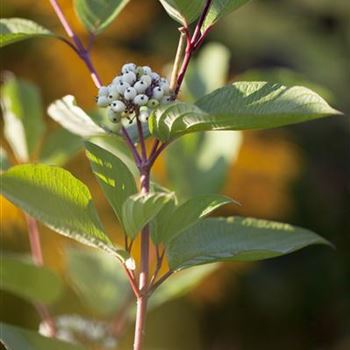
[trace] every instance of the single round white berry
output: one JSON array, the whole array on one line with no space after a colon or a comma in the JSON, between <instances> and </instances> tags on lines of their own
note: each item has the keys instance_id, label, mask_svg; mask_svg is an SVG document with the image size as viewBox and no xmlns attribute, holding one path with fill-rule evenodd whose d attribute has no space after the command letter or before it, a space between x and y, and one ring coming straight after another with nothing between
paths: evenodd
<instances>
[{"instance_id":1,"label":"single round white berry","mask_svg":"<svg viewBox=\"0 0 350 350\"><path fill-rule=\"evenodd\" d=\"M147 95L141 94L140 94L136 96L133 101L136 105L143 106L147 104L149 99Z\"/></svg>"},{"instance_id":2,"label":"single round white berry","mask_svg":"<svg viewBox=\"0 0 350 350\"><path fill-rule=\"evenodd\" d=\"M97 106L100 107L106 107L108 106L110 102L107 96L98 96L97 101Z\"/></svg>"},{"instance_id":3,"label":"single round white berry","mask_svg":"<svg viewBox=\"0 0 350 350\"><path fill-rule=\"evenodd\" d=\"M159 74L155 72L152 72L151 75L152 80L154 81L158 81L160 78Z\"/></svg>"},{"instance_id":4,"label":"single round white berry","mask_svg":"<svg viewBox=\"0 0 350 350\"><path fill-rule=\"evenodd\" d=\"M109 90L107 86L102 86L99 88L98 95L101 96L108 96L108 94Z\"/></svg>"},{"instance_id":5,"label":"single round white berry","mask_svg":"<svg viewBox=\"0 0 350 350\"><path fill-rule=\"evenodd\" d=\"M149 100L147 106L151 108L154 108L158 106L159 105L159 101L157 99L153 99L153 98Z\"/></svg>"},{"instance_id":6,"label":"single round white berry","mask_svg":"<svg viewBox=\"0 0 350 350\"><path fill-rule=\"evenodd\" d=\"M124 94L125 90L130 87L130 84L126 82L120 81L122 82L120 82L115 86L117 86L117 90L120 94Z\"/></svg>"},{"instance_id":7,"label":"single round white berry","mask_svg":"<svg viewBox=\"0 0 350 350\"><path fill-rule=\"evenodd\" d=\"M140 110L139 119L141 122L146 122L148 119L150 114L150 110L146 109L141 111Z\"/></svg>"},{"instance_id":8,"label":"single round white berry","mask_svg":"<svg viewBox=\"0 0 350 350\"><path fill-rule=\"evenodd\" d=\"M124 103L122 101L116 100L111 103L111 109L113 112L120 113L125 111L126 107Z\"/></svg>"},{"instance_id":9,"label":"single round white berry","mask_svg":"<svg viewBox=\"0 0 350 350\"><path fill-rule=\"evenodd\" d=\"M152 78L148 75L143 75L140 77L140 81L142 81L146 83L147 85L147 87L151 85L152 81Z\"/></svg>"},{"instance_id":10,"label":"single round white berry","mask_svg":"<svg viewBox=\"0 0 350 350\"><path fill-rule=\"evenodd\" d=\"M112 80L112 84L117 84L123 80L122 77L123 76L117 76Z\"/></svg>"},{"instance_id":11,"label":"single round white berry","mask_svg":"<svg viewBox=\"0 0 350 350\"><path fill-rule=\"evenodd\" d=\"M161 104L167 104L171 102L172 100L171 96L164 96L161 100Z\"/></svg>"},{"instance_id":12,"label":"single round white berry","mask_svg":"<svg viewBox=\"0 0 350 350\"><path fill-rule=\"evenodd\" d=\"M110 109L108 112L108 119L113 123L117 123L121 121L121 114Z\"/></svg>"},{"instance_id":13,"label":"single round white berry","mask_svg":"<svg viewBox=\"0 0 350 350\"><path fill-rule=\"evenodd\" d=\"M148 66L143 66L142 69L143 67L143 71L145 75L151 75L152 73L152 69Z\"/></svg>"},{"instance_id":14,"label":"single round white berry","mask_svg":"<svg viewBox=\"0 0 350 350\"><path fill-rule=\"evenodd\" d=\"M111 89L107 98L108 98L109 102L116 100L120 97L120 95L116 89Z\"/></svg>"},{"instance_id":15,"label":"single round white berry","mask_svg":"<svg viewBox=\"0 0 350 350\"><path fill-rule=\"evenodd\" d=\"M134 72L130 71L130 72L123 74L122 78L123 82L125 82L131 85L137 80L136 75Z\"/></svg>"},{"instance_id":16,"label":"single round white berry","mask_svg":"<svg viewBox=\"0 0 350 350\"><path fill-rule=\"evenodd\" d=\"M136 89L137 93L144 93L148 87L148 84L142 80L140 81L139 81L134 84L134 88Z\"/></svg>"},{"instance_id":17,"label":"single round white berry","mask_svg":"<svg viewBox=\"0 0 350 350\"><path fill-rule=\"evenodd\" d=\"M130 87L126 89L124 93L124 96L126 100L132 100L136 97L137 93L137 90L135 88L131 87Z\"/></svg>"},{"instance_id":18,"label":"single round white berry","mask_svg":"<svg viewBox=\"0 0 350 350\"><path fill-rule=\"evenodd\" d=\"M153 93L152 93L154 98L160 100L164 95L164 91L162 87L158 86L158 87L153 88Z\"/></svg>"},{"instance_id":19,"label":"single round white berry","mask_svg":"<svg viewBox=\"0 0 350 350\"><path fill-rule=\"evenodd\" d=\"M168 94L170 90L170 86L168 82L161 82L159 85L163 90L165 94Z\"/></svg>"},{"instance_id":20,"label":"single round white berry","mask_svg":"<svg viewBox=\"0 0 350 350\"><path fill-rule=\"evenodd\" d=\"M122 73L124 74L130 72L135 72L137 68L137 66L133 63L127 63L122 66Z\"/></svg>"}]
</instances>

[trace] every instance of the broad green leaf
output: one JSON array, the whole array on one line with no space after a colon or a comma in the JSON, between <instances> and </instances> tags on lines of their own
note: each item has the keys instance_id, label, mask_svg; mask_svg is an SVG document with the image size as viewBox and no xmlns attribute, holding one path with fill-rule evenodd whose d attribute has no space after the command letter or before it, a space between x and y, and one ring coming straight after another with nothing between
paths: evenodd
<instances>
[{"instance_id":1,"label":"broad green leaf","mask_svg":"<svg viewBox=\"0 0 350 350\"><path fill-rule=\"evenodd\" d=\"M52 165L63 165L79 151L82 147L82 139L79 137L62 128L58 128L50 133L44 141L41 150L40 158L40 162Z\"/></svg>"},{"instance_id":2,"label":"broad green leaf","mask_svg":"<svg viewBox=\"0 0 350 350\"><path fill-rule=\"evenodd\" d=\"M168 201L170 201L172 197L172 193L148 193L146 194L140 193L129 197L124 203L122 209L122 214L124 226L127 235L133 239L142 228L150 221L155 217Z\"/></svg>"},{"instance_id":3,"label":"broad green leaf","mask_svg":"<svg viewBox=\"0 0 350 350\"><path fill-rule=\"evenodd\" d=\"M6 150L2 147L0 145L0 171L4 171L8 169L11 165L10 164Z\"/></svg>"},{"instance_id":4,"label":"broad green leaf","mask_svg":"<svg viewBox=\"0 0 350 350\"><path fill-rule=\"evenodd\" d=\"M212 122L216 124L215 128L240 130L249 129L261 129L278 127L298 123L329 116L342 114L334 109L321 97L310 89L300 86L288 87L278 83L260 82L237 82L230 86L223 87L200 99L196 104L200 108L211 116ZM205 122L202 126L198 124L191 126L191 129L206 128Z\"/></svg>"},{"instance_id":5,"label":"broad green leaf","mask_svg":"<svg viewBox=\"0 0 350 350\"><path fill-rule=\"evenodd\" d=\"M42 100L38 88L33 84L10 76L1 87L1 98L4 121L4 132L6 140L8 141L18 161L23 162L28 161L38 146L45 128L43 120Z\"/></svg>"},{"instance_id":6,"label":"broad green leaf","mask_svg":"<svg viewBox=\"0 0 350 350\"><path fill-rule=\"evenodd\" d=\"M50 228L61 234L85 244L99 248L116 255L123 260L128 258L128 254L123 251L115 249L109 238L105 235L103 228L95 208L93 204L91 195L87 187L70 173L62 168L39 164L35 165L31 164L26 164L13 167L1 175L1 186L2 194L9 200L26 212L37 219Z\"/></svg>"},{"instance_id":7,"label":"broad green leaf","mask_svg":"<svg viewBox=\"0 0 350 350\"><path fill-rule=\"evenodd\" d=\"M35 37L56 37L52 32L31 20L20 18L2 18L0 21L0 47L1 47L27 39Z\"/></svg>"},{"instance_id":8,"label":"broad green leaf","mask_svg":"<svg viewBox=\"0 0 350 350\"><path fill-rule=\"evenodd\" d=\"M35 332L27 330L11 325L3 323L0 323L0 327L1 331L0 338L1 342L5 345L6 350L87 350L80 345L72 344L55 339L42 336Z\"/></svg>"},{"instance_id":9,"label":"broad green leaf","mask_svg":"<svg viewBox=\"0 0 350 350\"><path fill-rule=\"evenodd\" d=\"M123 306L129 296L130 290L129 283L124 271L118 263L117 265L114 258L102 252L70 248L66 250L67 258L67 271L70 283L86 305L100 315L105 316L115 315L118 310Z\"/></svg>"},{"instance_id":10,"label":"broad green leaf","mask_svg":"<svg viewBox=\"0 0 350 350\"><path fill-rule=\"evenodd\" d=\"M206 133L195 133L186 135L178 139L170 146L165 155L167 174L173 189L176 188L179 198L186 199L191 197L205 194L221 192L227 179L229 167L236 159L238 155L242 141L241 131L214 131Z\"/></svg>"},{"instance_id":11,"label":"broad green leaf","mask_svg":"<svg viewBox=\"0 0 350 350\"><path fill-rule=\"evenodd\" d=\"M215 194L204 195L191 198L175 209L175 210L167 219L167 225L164 232L160 232L162 242L166 243L173 239L181 233L195 224L202 218L207 216L221 206L231 203L239 204L228 197Z\"/></svg>"},{"instance_id":12,"label":"broad green leaf","mask_svg":"<svg viewBox=\"0 0 350 350\"><path fill-rule=\"evenodd\" d=\"M63 285L61 280L58 275L46 267L41 266L37 266L32 263L12 257L4 255L1 256L1 283L0 288L6 290L30 301L39 303L50 304L56 301L61 295L63 291Z\"/></svg>"},{"instance_id":13,"label":"broad green leaf","mask_svg":"<svg viewBox=\"0 0 350 350\"><path fill-rule=\"evenodd\" d=\"M226 82L228 77L229 69L230 52L226 47L219 43L212 42L208 44L201 50L197 60L192 60L185 78L184 87L187 96L189 94L192 100L196 100L218 88L223 86ZM215 62L215 69L212 69L213 62Z\"/></svg>"},{"instance_id":14,"label":"broad green leaf","mask_svg":"<svg viewBox=\"0 0 350 350\"><path fill-rule=\"evenodd\" d=\"M54 120L58 123L64 128L74 134L85 138L97 135L105 134L105 130L98 126L77 104L75 98L71 95L67 95L61 99L57 100L51 104L48 108L48 115Z\"/></svg>"},{"instance_id":15,"label":"broad green leaf","mask_svg":"<svg viewBox=\"0 0 350 350\"><path fill-rule=\"evenodd\" d=\"M87 30L94 34L98 34L102 32L107 26L111 24L113 20L117 17L130 0L74 0L74 5L75 11L78 17Z\"/></svg>"},{"instance_id":16,"label":"broad green leaf","mask_svg":"<svg viewBox=\"0 0 350 350\"><path fill-rule=\"evenodd\" d=\"M121 137L117 137L114 135L109 135L105 135L97 136L88 138L88 141L98 146L111 153L118 158L124 163L134 176L136 179L139 175L139 172L135 163L135 161L129 147L126 143Z\"/></svg>"},{"instance_id":17,"label":"broad green leaf","mask_svg":"<svg viewBox=\"0 0 350 350\"><path fill-rule=\"evenodd\" d=\"M156 290L150 299L149 307L152 309L160 306L165 303L177 298L181 297L192 291L194 288L198 287L203 280L217 270L220 265L219 263L207 265L198 266L188 270L181 271L176 273L158 288Z\"/></svg>"},{"instance_id":18,"label":"broad green leaf","mask_svg":"<svg viewBox=\"0 0 350 350\"><path fill-rule=\"evenodd\" d=\"M341 113L332 108L318 95L305 87L288 87L278 84L263 82L239 82L216 90L200 99L196 104L196 106L180 102L175 102L169 105L162 106L154 111L149 120L150 131L156 137L163 141L169 141L185 134L199 131L228 130L260 129L278 127L298 123Z\"/></svg>"},{"instance_id":19,"label":"broad green leaf","mask_svg":"<svg viewBox=\"0 0 350 350\"><path fill-rule=\"evenodd\" d=\"M123 221L122 206L129 197L137 192L135 180L132 174L125 164L117 157L103 148L86 141L85 145L92 169L108 201L112 207L121 224L125 227L125 223Z\"/></svg>"},{"instance_id":20,"label":"broad green leaf","mask_svg":"<svg viewBox=\"0 0 350 350\"><path fill-rule=\"evenodd\" d=\"M190 0L192 1L184 0L159 0L168 14L176 21L186 26L196 20L200 15L205 5L206 1L204 0Z\"/></svg>"},{"instance_id":21,"label":"broad green leaf","mask_svg":"<svg viewBox=\"0 0 350 350\"><path fill-rule=\"evenodd\" d=\"M233 217L228 218L211 218L202 220L197 224L178 236L167 245L167 256L169 265L172 270L179 270L193 266L222 261L255 261L285 255L310 245L317 244L323 244L330 245L330 243L316 234L303 228L295 227L288 224L251 218Z\"/></svg>"},{"instance_id":22,"label":"broad green leaf","mask_svg":"<svg viewBox=\"0 0 350 350\"><path fill-rule=\"evenodd\" d=\"M215 24L219 19L240 7L248 2L250 0L213 0L203 25L203 30Z\"/></svg>"},{"instance_id":23,"label":"broad green leaf","mask_svg":"<svg viewBox=\"0 0 350 350\"><path fill-rule=\"evenodd\" d=\"M171 196L170 200L166 203L164 205L157 215L155 217L151 222L151 236L153 243L158 244L162 241L162 234L166 229L168 225L169 218L171 217L174 212L176 208L177 200L177 199L174 192Z\"/></svg>"}]
</instances>

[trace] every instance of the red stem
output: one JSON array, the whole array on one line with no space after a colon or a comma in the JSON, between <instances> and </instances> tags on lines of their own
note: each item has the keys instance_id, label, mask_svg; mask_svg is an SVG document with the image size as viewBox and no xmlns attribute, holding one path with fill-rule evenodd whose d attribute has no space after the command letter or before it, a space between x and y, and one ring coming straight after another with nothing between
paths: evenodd
<instances>
[{"instance_id":1,"label":"red stem","mask_svg":"<svg viewBox=\"0 0 350 350\"><path fill-rule=\"evenodd\" d=\"M185 56L181 67L178 75L177 82L175 90L175 96L177 96L179 92L184 79L185 74L187 70L189 63L194 52L202 43L209 31L208 29L201 35L201 29L205 19L208 13L212 0L207 0L205 6L199 19L194 32L192 36L191 40L187 40L187 44L185 52ZM187 34L187 38L189 38L188 28L184 28L184 30Z\"/></svg>"},{"instance_id":2,"label":"red stem","mask_svg":"<svg viewBox=\"0 0 350 350\"><path fill-rule=\"evenodd\" d=\"M28 235L30 243L32 259L35 265L39 266L43 266L44 264L39 232L38 227L37 221L32 217L25 213L25 217L27 225L28 231ZM43 322L47 328L47 332L49 336L54 337L56 334L56 327L55 322L48 309L46 305L37 303L35 303L35 307Z\"/></svg>"}]
</instances>

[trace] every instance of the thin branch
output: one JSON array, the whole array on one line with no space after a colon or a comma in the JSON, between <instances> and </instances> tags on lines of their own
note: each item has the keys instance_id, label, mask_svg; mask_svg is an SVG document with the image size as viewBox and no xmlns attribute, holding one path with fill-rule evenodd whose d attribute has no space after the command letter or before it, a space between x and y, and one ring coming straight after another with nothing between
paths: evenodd
<instances>
[{"instance_id":1,"label":"thin branch","mask_svg":"<svg viewBox=\"0 0 350 350\"><path fill-rule=\"evenodd\" d=\"M170 88L171 90L175 90L177 80L178 72L180 68L181 59L182 59L184 53L186 42L186 34L180 27L180 34L176 56L174 61L173 68L171 76Z\"/></svg>"},{"instance_id":2,"label":"thin branch","mask_svg":"<svg viewBox=\"0 0 350 350\"><path fill-rule=\"evenodd\" d=\"M137 114L136 119L137 127L139 136L139 140L141 147L142 160L144 164L147 160L147 155L145 143L143 131L142 125L140 120L139 119L138 115Z\"/></svg>"},{"instance_id":3,"label":"thin branch","mask_svg":"<svg viewBox=\"0 0 350 350\"><path fill-rule=\"evenodd\" d=\"M172 270L168 270L163 276L159 278L157 282L153 284L152 288L149 289L149 295L150 295L166 280L174 273Z\"/></svg>"},{"instance_id":4,"label":"thin branch","mask_svg":"<svg viewBox=\"0 0 350 350\"><path fill-rule=\"evenodd\" d=\"M130 271L125 265L126 264L122 264L129 280L130 284L131 287L136 297L139 298L140 296L140 291L136 283L136 281L133 274Z\"/></svg>"},{"instance_id":5,"label":"thin branch","mask_svg":"<svg viewBox=\"0 0 350 350\"><path fill-rule=\"evenodd\" d=\"M149 164L149 167L152 167L157 158L161 153L169 144L168 142L161 144L156 151L152 154L154 155L150 156L148 164Z\"/></svg>"},{"instance_id":6,"label":"thin branch","mask_svg":"<svg viewBox=\"0 0 350 350\"><path fill-rule=\"evenodd\" d=\"M213 0L207 0L200 17L198 21L194 32L191 41L191 45L194 45L200 37L201 35L201 29L207 15L210 7Z\"/></svg>"},{"instance_id":7,"label":"thin branch","mask_svg":"<svg viewBox=\"0 0 350 350\"><path fill-rule=\"evenodd\" d=\"M30 243L31 251L31 256L33 261L35 265L39 266L43 266L44 264L39 231L37 221L32 217L25 213L25 217L27 225L29 239ZM55 322L48 309L46 305L38 303L35 303L35 307L41 318L43 323L46 325L48 335L52 337L56 335L56 327Z\"/></svg>"},{"instance_id":8,"label":"thin branch","mask_svg":"<svg viewBox=\"0 0 350 350\"><path fill-rule=\"evenodd\" d=\"M163 261L163 260L165 253L165 248L160 254L159 245L156 245L156 252L157 262L154 274L153 275L150 282L150 288L152 288L157 278L161 268Z\"/></svg>"},{"instance_id":9,"label":"thin branch","mask_svg":"<svg viewBox=\"0 0 350 350\"><path fill-rule=\"evenodd\" d=\"M130 149L134 157L135 162L138 168L141 166L142 162L142 160L136 148L127 131L125 127L122 127L122 131L124 138Z\"/></svg>"}]
</instances>

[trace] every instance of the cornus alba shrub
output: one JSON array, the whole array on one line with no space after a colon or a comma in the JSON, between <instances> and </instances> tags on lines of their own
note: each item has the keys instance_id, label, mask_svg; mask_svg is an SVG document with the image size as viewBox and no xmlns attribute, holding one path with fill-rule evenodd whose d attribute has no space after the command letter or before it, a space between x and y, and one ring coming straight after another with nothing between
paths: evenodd
<instances>
[{"instance_id":1,"label":"cornus alba shrub","mask_svg":"<svg viewBox=\"0 0 350 350\"><path fill-rule=\"evenodd\" d=\"M228 204L238 204L233 199L217 194L191 196L186 192L186 200L159 184L150 181L152 167L159 156L170 145L185 135L200 132L274 128L340 114L316 93L304 87L265 82L238 82L211 90L193 88L194 103L189 103L181 92L188 67L194 55L200 48L208 33L222 17L244 4L249 0L192 0L159 0L170 17L180 24L180 36L170 81L145 66L128 63L121 68L121 73L104 86L90 57L91 42L87 48L74 32L56 0L49 0L68 37L62 37L28 19L16 18L1 19L1 47L29 38L42 37L59 39L73 49L86 67L98 91L97 104L100 108L97 113L86 114L77 104L74 97L69 95L50 104L48 114L70 132L80 137L97 180L123 230L125 244L117 245L108 236L95 209L89 189L77 178L62 168L42 163L34 164L37 141L41 135L40 108L33 106L33 91L20 84L4 83L2 104L4 111L5 135L19 164L8 168L1 176L1 193L26 213L33 263L9 257L2 260L2 287L34 303L42 319L40 330L46 337L12 325L2 324L1 340L8 349L27 350L84 349L79 343L83 336L73 337L76 332L84 333L90 340L101 341L100 346L113 348L128 323L130 311L136 299L134 350L142 349L147 312L158 292L175 281L177 290L182 286L186 289L205 275L197 266L224 261L255 261L287 254L313 244L331 244L311 231L287 224L242 217L207 218L215 209ZM122 306L114 316L113 325L118 324L117 328L103 324L93 327L94 322L66 317L55 318L48 305L57 300L63 287L59 277L43 266L43 261L37 220L58 233L95 248L95 253L88 255L82 251L70 251L69 258L71 281L78 288L90 278L93 284L80 289L82 297L93 307L101 312L110 311L113 301L96 295L105 286L109 289L124 288L125 293ZM111 0L103 3L90 0L75 0L74 5L77 15L93 38L99 35L117 16L129 1ZM103 280L103 274L88 272L106 258L101 251L115 258L111 265L120 264L123 271L123 278L115 273ZM49 144L52 149L69 147L61 135ZM181 280L179 271L189 269L191 278ZM214 60L209 69L219 68ZM139 236L141 244L132 244ZM108 147L101 139L108 140Z\"/></svg>"}]
</instances>

